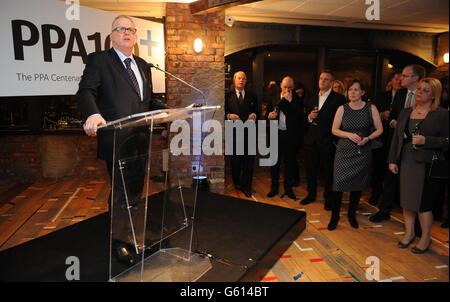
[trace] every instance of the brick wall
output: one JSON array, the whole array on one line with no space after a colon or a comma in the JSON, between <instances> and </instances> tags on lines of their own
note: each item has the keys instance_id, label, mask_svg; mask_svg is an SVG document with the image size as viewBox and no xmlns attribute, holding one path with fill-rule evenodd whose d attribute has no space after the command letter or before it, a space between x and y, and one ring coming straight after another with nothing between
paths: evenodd
<instances>
[{"instance_id":1,"label":"brick wall","mask_svg":"<svg viewBox=\"0 0 450 302\"><path fill-rule=\"evenodd\" d=\"M67 177L87 179L108 179L105 162L102 160L97 159L97 138L79 134L81 135L8 135L0 136L0 176L0 183L29 183L46 180L57 180ZM162 177L162 157L161 150L167 148L167 141L160 138L158 134L153 137L152 144L152 148L155 152L151 158L154 169L151 170L151 175Z\"/></svg>"},{"instance_id":2,"label":"brick wall","mask_svg":"<svg viewBox=\"0 0 450 302\"><path fill-rule=\"evenodd\" d=\"M224 62L225 33L224 16L223 11L200 15L191 15L188 4L166 3L166 70L202 90L206 96L208 105L218 105L222 106L221 110L206 115L205 119L213 118L220 121L223 126L224 87L225 83ZM223 155L211 156L177 156L171 158L170 166L173 173L177 173L182 180L182 183L187 185L192 183L192 176L197 175L192 170L192 166L199 163L202 169L202 174L209 177L211 191L223 193L225 189L225 161ZM185 85L173 79L167 78L167 105L175 107L183 107L195 103L203 103L201 95ZM193 43L196 38L201 38L203 42L203 52L195 53Z\"/></svg>"}]
</instances>

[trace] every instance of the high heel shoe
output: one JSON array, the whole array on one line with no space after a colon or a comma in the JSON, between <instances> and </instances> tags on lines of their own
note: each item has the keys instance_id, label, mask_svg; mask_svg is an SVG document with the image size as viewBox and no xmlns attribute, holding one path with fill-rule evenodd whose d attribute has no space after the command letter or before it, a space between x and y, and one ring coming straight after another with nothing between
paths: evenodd
<instances>
[{"instance_id":1,"label":"high heel shoe","mask_svg":"<svg viewBox=\"0 0 450 302\"><path fill-rule=\"evenodd\" d=\"M418 254L422 254L428 251L431 245L431 241L432 243L431 239L430 242L426 248L422 250L422 249L417 248L417 246L413 247L411 250L413 253Z\"/></svg>"},{"instance_id":2,"label":"high heel shoe","mask_svg":"<svg viewBox=\"0 0 450 302\"><path fill-rule=\"evenodd\" d=\"M400 241L398 243L398 247L404 249L408 247L415 239L415 236L413 236L411 240L406 244L405 244Z\"/></svg>"}]
</instances>

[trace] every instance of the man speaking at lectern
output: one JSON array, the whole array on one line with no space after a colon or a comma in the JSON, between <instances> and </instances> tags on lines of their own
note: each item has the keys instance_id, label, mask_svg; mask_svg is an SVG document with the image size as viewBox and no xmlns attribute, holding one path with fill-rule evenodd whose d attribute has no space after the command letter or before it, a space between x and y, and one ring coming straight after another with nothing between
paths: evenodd
<instances>
[{"instance_id":1,"label":"man speaking at lectern","mask_svg":"<svg viewBox=\"0 0 450 302\"><path fill-rule=\"evenodd\" d=\"M76 96L82 116L85 121L83 128L88 136L98 136L98 157L106 161L108 173L111 179L113 167L114 130L97 131L99 126L106 124L106 121L111 121L141 112L165 108L165 106L152 100L152 92L151 73L146 61L132 54L137 37L135 24L129 16L120 15L113 20L110 38L113 47L108 50L92 53L87 56L87 62ZM115 153L122 158L142 155L148 152L148 126L135 129L121 131L116 145L121 147ZM135 171L138 177L142 176L142 184L145 176L144 166L141 171ZM114 185L122 187L120 183L120 177L115 175ZM138 184L134 190L137 196L142 187ZM121 194L115 194L114 199L121 198Z\"/></svg>"}]
</instances>

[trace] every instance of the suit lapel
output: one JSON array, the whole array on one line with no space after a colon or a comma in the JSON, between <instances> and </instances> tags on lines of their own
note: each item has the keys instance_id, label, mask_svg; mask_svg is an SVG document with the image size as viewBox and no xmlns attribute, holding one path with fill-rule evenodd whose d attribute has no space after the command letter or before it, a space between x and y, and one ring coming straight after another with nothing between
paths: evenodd
<instances>
[{"instance_id":1,"label":"suit lapel","mask_svg":"<svg viewBox=\"0 0 450 302\"><path fill-rule=\"evenodd\" d=\"M109 52L111 59L113 62L113 64L112 64L116 70L128 83L134 92L138 95L138 93L134 87L134 86L128 73L125 67L121 61L119 57L113 48L111 48Z\"/></svg>"}]
</instances>

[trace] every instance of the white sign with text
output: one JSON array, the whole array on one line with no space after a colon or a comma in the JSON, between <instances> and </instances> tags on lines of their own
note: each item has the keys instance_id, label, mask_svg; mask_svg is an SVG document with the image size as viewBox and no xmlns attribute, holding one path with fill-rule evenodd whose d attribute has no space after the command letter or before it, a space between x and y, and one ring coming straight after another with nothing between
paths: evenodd
<instances>
[{"instance_id":1,"label":"white sign with text","mask_svg":"<svg viewBox=\"0 0 450 302\"><path fill-rule=\"evenodd\" d=\"M77 5L77 1L37 0L7 0L2 2L0 13L0 30L4 41L0 45L0 53L2 54L0 96L72 95L77 92L80 79L84 69L87 54L111 48L109 37L112 22L117 15L109 12ZM137 30L137 40L134 53L147 61L164 69L164 31L163 24L133 17ZM152 71L153 93L165 93L165 79L163 73Z\"/></svg>"}]
</instances>

